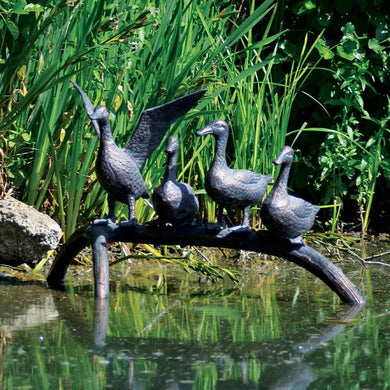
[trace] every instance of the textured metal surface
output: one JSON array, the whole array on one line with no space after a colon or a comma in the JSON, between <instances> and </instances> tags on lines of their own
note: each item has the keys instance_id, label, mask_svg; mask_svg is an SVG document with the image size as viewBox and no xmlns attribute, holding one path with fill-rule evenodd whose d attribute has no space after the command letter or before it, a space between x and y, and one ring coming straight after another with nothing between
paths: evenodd
<instances>
[{"instance_id":1,"label":"textured metal surface","mask_svg":"<svg viewBox=\"0 0 390 390\"><path fill-rule=\"evenodd\" d=\"M127 226L116 224L109 224L103 226L91 224L83 227L74 232L57 254L47 279L50 286L60 288L64 285L68 267L75 256L84 248L90 244L95 245L96 241L102 234L106 234L106 242L117 242L146 243L158 245L203 246L221 248L231 248L258 252L284 258L304 268L323 281L346 303L359 306L364 305L365 300L356 287L336 264L309 246L303 245L297 245L286 239L281 238L265 230L255 231L251 230L238 234L220 237L218 231L209 230L204 225L188 226L147 226L143 225ZM101 288L100 293L102 298L107 296ZM108 250L103 244L101 250ZM95 255L99 255L99 251L96 251ZM105 271L101 270L103 276Z\"/></svg>"},{"instance_id":2,"label":"textured metal surface","mask_svg":"<svg viewBox=\"0 0 390 390\"><path fill-rule=\"evenodd\" d=\"M115 200L129 205L129 221L136 222L135 215L135 201L141 197L145 198L149 197L145 184L140 172L140 168L146 159L159 144L173 122L192 108L203 95L205 90L198 91L160 106L144 111L129 143L123 148L119 148L113 139L109 120L109 113L105 106L94 107L86 94L76 83L72 82L82 97L86 111L93 124L100 139L100 143L96 166L96 173L99 182L108 194L109 212L108 219L115 220L114 209Z\"/></svg>"},{"instance_id":3,"label":"textured metal surface","mask_svg":"<svg viewBox=\"0 0 390 390\"><path fill-rule=\"evenodd\" d=\"M179 144L177 137L172 136L168 138L166 150L167 158L167 166L164 178L160 186L155 189L152 196L153 204L158 217L158 222L163 223L170 223L174 225L192 224L199 209L199 205L198 200L194 193L192 187L187 184L176 181L176 163Z\"/></svg>"},{"instance_id":4,"label":"textured metal surface","mask_svg":"<svg viewBox=\"0 0 390 390\"><path fill-rule=\"evenodd\" d=\"M272 176L264 175L247 170L229 168L226 161L226 148L228 140L229 130L227 123L222 120L216 120L203 129L197 131L197 136L203 136L211 133L216 138L216 149L214 159L205 179L205 188L208 194L221 208L232 209L239 209L244 211L243 225L249 225L249 209L255 204L260 203L266 191L268 183L272 178Z\"/></svg>"},{"instance_id":5,"label":"textured metal surface","mask_svg":"<svg viewBox=\"0 0 390 390\"><path fill-rule=\"evenodd\" d=\"M276 182L270 193L263 203L261 210L261 216L263 224L272 232L284 238L294 239L300 236L311 228L315 222L315 217L319 210L319 207L308 202L302 199L288 194L287 188L289 175L294 153L293 149L288 146L284 146L279 155L274 162L275 165L282 165Z\"/></svg>"},{"instance_id":6,"label":"textured metal surface","mask_svg":"<svg viewBox=\"0 0 390 390\"><path fill-rule=\"evenodd\" d=\"M159 106L145 110L142 115L136 128L129 142L124 149L130 153L135 161L136 161L140 167L160 143L169 128L178 118L182 116L195 106L198 101L204 94L207 90L201 90L185 96Z\"/></svg>"}]
</instances>

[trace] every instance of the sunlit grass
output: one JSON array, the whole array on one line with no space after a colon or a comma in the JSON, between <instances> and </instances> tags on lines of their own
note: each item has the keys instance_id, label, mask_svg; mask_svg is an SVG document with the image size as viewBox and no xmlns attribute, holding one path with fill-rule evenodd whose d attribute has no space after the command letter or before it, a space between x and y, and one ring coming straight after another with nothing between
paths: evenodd
<instances>
[{"instance_id":1,"label":"sunlit grass","mask_svg":"<svg viewBox=\"0 0 390 390\"><path fill-rule=\"evenodd\" d=\"M257 7L255 1L249 2L249 12L244 15L229 2L220 0L206 2L202 0L178 2L172 1L141 6L135 1L110 5L97 0L73 3L58 0L54 7L26 19L25 24L30 33L13 69L9 69L0 76L0 86L2 90L0 135L9 140L5 152L7 159L15 161L8 168L19 194L26 202L46 211L60 222L65 239L81 224L107 213L106 196L98 184L93 170L98 142L78 96L68 80L73 79L87 92L94 104L105 103L110 111L113 134L119 146L127 144L143 110L163 103L201 88L207 88L207 93L194 110L171 127L169 135L175 134L181 142L177 173L179 179L192 184L200 198L201 210L199 216L200 221L214 221L216 205L204 192L204 177L212 161L214 144L211 137L197 138L194 132L218 117L227 120L231 130L228 157L231 167L248 169L265 174L276 174L272 162L284 144L293 141L289 120L295 97L314 67L308 60L318 39L311 45L305 41L299 58L282 80L274 80L273 70L277 63L279 41L284 32L270 34L276 8L272 0L266 0ZM142 167L142 174L149 192L159 184L164 171L165 158L163 142ZM136 215L141 223L149 221L155 213L148 203L141 199L136 206ZM252 226L261 227L256 206L252 213ZM253 31L261 22L264 27L263 35L256 39ZM118 218L127 216L126 205L117 205Z\"/></svg>"}]
</instances>

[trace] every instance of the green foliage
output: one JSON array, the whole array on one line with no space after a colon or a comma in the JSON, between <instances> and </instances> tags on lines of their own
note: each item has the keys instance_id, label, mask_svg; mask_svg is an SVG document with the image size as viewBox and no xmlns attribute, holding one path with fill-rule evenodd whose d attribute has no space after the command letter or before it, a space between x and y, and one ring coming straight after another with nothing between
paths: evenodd
<instances>
[{"instance_id":1,"label":"green foliage","mask_svg":"<svg viewBox=\"0 0 390 390\"><path fill-rule=\"evenodd\" d=\"M207 277L210 281L214 282L227 276L234 282L238 284L239 280L240 272L236 270L223 267L218 264L212 264L211 262L195 258L191 252L183 256L165 256L158 253L154 255L134 255L124 256L110 263L110 267L125 260L132 259L157 260L157 261L181 266L186 272L190 272L192 270Z\"/></svg>"},{"instance_id":2,"label":"green foliage","mask_svg":"<svg viewBox=\"0 0 390 390\"><path fill-rule=\"evenodd\" d=\"M201 219L212 221L215 217L215 204L206 196L203 188L204 176L210 164L214 145L210 137L200 139L194 136L195 131L217 117L228 120L231 130L227 156L232 166L275 175L272 161L285 143L293 144L298 157L290 184L297 192L332 209L332 230L336 227L341 205L353 198L359 212L365 232L375 196L383 198L389 181L388 144L389 126L388 91L384 88L389 76L389 14L378 10L384 3L359 3L355 9L349 2L342 5L327 1L293 1L287 8L282 0L275 7L271 0L264 1L257 8L254 0L237 7L226 0L140 3L133 1L108 3L101 0L36 2L1 0L0 5L0 140L1 170L0 193L5 193L11 181L18 196L38 208L43 209L58 219L67 237L79 224L106 213L105 195L96 181L93 168L98 142L84 113L80 99L67 81L72 77L88 93L94 104L105 103L110 110L114 136L121 147L127 142L143 110L200 88L207 88L208 92L194 112L172 126L170 133L179 136L182 145L178 162L178 177L194 186L201 199ZM150 193L158 184L164 170L165 157L162 144L141 169ZM154 212L146 202L138 201L136 212L141 223L151 219ZM259 219L255 208L252 215L254 225L259 227ZM120 218L128 212L121 205L116 212ZM236 215L229 216L235 222Z\"/></svg>"},{"instance_id":3,"label":"green foliage","mask_svg":"<svg viewBox=\"0 0 390 390\"><path fill-rule=\"evenodd\" d=\"M365 97L366 90L370 89L376 94L373 84L377 79L384 81L385 74L377 71L376 67L372 65L366 49L362 44L366 37L359 37L352 23L348 22L342 30L344 34L340 42L336 47L336 52L331 66L335 83L326 103L338 107L338 112L335 116L337 134L329 134L322 145L320 151L321 184L325 183L327 188L324 197L326 203L331 199L340 198L349 194L351 198L356 200L360 210L363 234L368 228L368 218L375 191L376 180L381 173L389 175L388 166L381 164L383 157L382 149L385 144L385 137L389 130L387 124L390 119L390 107L387 102L383 102L386 108L379 118L374 117L379 113L368 106ZM388 56L382 56L383 61L381 69L386 71ZM390 50L390 39L385 39L382 43L386 44L386 48Z\"/></svg>"},{"instance_id":4,"label":"green foliage","mask_svg":"<svg viewBox=\"0 0 390 390\"><path fill-rule=\"evenodd\" d=\"M299 181L301 186L309 184L311 177L315 179L316 190L322 199L321 203L337 205L346 204L343 214L346 219L356 221L356 216L360 215L363 233L367 230L374 194L378 203L377 212L383 207L389 207L386 192L389 187L389 173L386 158L389 154L388 143L389 125L388 89L384 86L389 84L390 68L389 52L390 48L390 15L386 2L381 0L374 3L364 2L294 1L289 8L279 7L276 18L283 27L289 26L292 34L287 36L283 49L287 62L296 58L297 49L296 44L308 32L315 35L323 32L323 38L316 43L317 52L322 60L318 65L315 77L310 78L305 87L307 91L317 97L322 104L312 108L303 95L296 100L296 108L306 111L305 118L311 128L313 123L332 130L323 138L316 139L308 134L298 143L298 147L312 152L304 160L305 165L301 165ZM340 214L334 208L331 223L334 229L338 222L333 219ZM299 124L300 116L293 114L292 124L297 128ZM320 166L318 171L317 160Z\"/></svg>"},{"instance_id":5,"label":"green foliage","mask_svg":"<svg viewBox=\"0 0 390 390\"><path fill-rule=\"evenodd\" d=\"M269 71L260 72L267 64L271 64L273 49L269 50L271 57L262 54L262 50L277 40L281 34L268 35L272 18L272 0L267 0L256 9L253 1L250 15L242 15L227 1L206 2L199 1L157 3L153 5L125 4L108 4L99 0L88 0L82 3L57 2L53 5L46 5L43 12L13 15L15 24L21 32L16 40L5 27L2 31L5 39L1 55L5 62L0 79L1 96L0 107L1 118L0 133L8 171L14 185L22 198L38 208L44 208L59 220L67 237L78 224L106 212L105 195L97 185L93 167L98 142L86 118L80 99L68 81L73 75L95 104L103 101L110 109L114 136L120 146L125 144L144 109L207 86L211 100L204 99L197 107L203 114L199 122L178 122L170 131L179 135L183 146L179 163L183 168L179 175L199 189L203 188L203 177L210 160L209 154L200 160L200 151L205 145L194 139L194 130L217 115L224 116L233 109L236 102L240 97L238 122L247 117L242 113L252 104L258 105L260 99L254 94L260 88L267 90L262 74L270 78ZM261 106L248 118L248 131L254 146L256 163L245 158L244 164L260 170L271 166L270 158L264 163L263 149L267 147L258 144L261 137L257 120L261 114ZM158 184L162 174L165 157L162 144L141 169L148 188L152 190ZM266 17L269 21L263 40L252 41L252 29ZM147 204L139 201L136 212L141 221L149 220L153 213ZM213 217L214 206L206 199L207 208ZM278 146L284 143L283 131L278 139ZM244 87L249 80L251 89ZM276 122L273 133L278 134ZM118 215L125 212L121 206ZM193 164L196 158L199 164Z\"/></svg>"}]
</instances>

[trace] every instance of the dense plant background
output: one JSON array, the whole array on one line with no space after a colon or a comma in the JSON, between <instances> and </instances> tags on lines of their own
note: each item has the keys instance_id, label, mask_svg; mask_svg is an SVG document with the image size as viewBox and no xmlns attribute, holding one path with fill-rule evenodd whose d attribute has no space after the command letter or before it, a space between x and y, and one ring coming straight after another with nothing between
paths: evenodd
<instances>
[{"instance_id":1,"label":"dense plant background","mask_svg":"<svg viewBox=\"0 0 390 390\"><path fill-rule=\"evenodd\" d=\"M389 13L385 1L256 1L229 2L220 0L162 1L50 1L0 0L0 191L4 194L13 188L14 195L57 218L67 236L80 224L106 212L105 197L97 182L92 168L98 143L86 117L79 97L68 81L73 78L87 92L95 104L103 102L110 108L115 138L120 146L127 142L142 110L201 88L208 88L207 97L201 101L194 112L173 126L170 132L179 136L182 146L179 161L178 177L194 186L201 198L201 218L211 220L215 215L215 206L203 191L203 179L213 153L213 141L208 138L194 138L195 131L217 117L228 120L232 130L228 153L232 165L276 175L272 162L285 142L294 146L297 157L290 183L291 191L321 205L318 227L333 231L351 229L366 231L369 225L381 231L388 229L389 151ZM164 169L165 157L162 144L142 169L150 193L158 183ZM150 220L154 211L141 199L137 204L137 216L142 221ZM257 208L252 213L254 226L260 227ZM117 215L126 212L120 207Z\"/></svg>"},{"instance_id":2,"label":"dense plant background","mask_svg":"<svg viewBox=\"0 0 390 390\"><path fill-rule=\"evenodd\" d=\"M299 146L305 154L296 168L300 175L295 177L295 188L305 187L309 179L314 179L316 196L321 204L334 205L331 223L332 230L343 221L351 224L345 228L357 229L356 223L360 223L364 232L371 218L373 227L380 230L388 229L389 202L388 197L390 172L389 157L389 131L390 107L389 102L390 62L389 58L390 40L390 13L386 1L379 0L371 2L350 0L341 2L308 0L310 1L282 1L278 3L277 23L273 25L276 30L286 27L290 30L284 37L279 53L287 62L295 60L307 31L315 37L322 32L322 38L316 45L318 55L323 59L316 65L317 69L307 81L302 92L295 101L294 110L291 120L291 128L296 128L305 120L309 126L320 126L335 130L320 134L309 133L300 138ZM308 95L320 103L315 105ZM341 210L342 219L336 218Z\"/></svg>"}]
</instances>

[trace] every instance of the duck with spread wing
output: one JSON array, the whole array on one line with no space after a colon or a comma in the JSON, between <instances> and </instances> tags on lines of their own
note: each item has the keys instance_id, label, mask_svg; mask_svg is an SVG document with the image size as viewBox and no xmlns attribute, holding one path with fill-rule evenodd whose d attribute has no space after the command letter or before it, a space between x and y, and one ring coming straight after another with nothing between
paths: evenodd
<instances>
[{"instance_id":1,"label":"duck with spread wing","mask_svg":"<svg viewBox=\"0 0 390 390\"><path fill-rule=\"evenodd\" d=\"M204 94L206 90L201 90L159 106L145 110L142 114L138 124L129 142L125 147L121 148L116 144L112 135L107 107L100 105L95 108L86 94L77 84L71 81L82 97L85 109L100 139L99 149L96 164L96 174L99 182L108 195L108 201L109 209L108 218L97 222L106 223L115 220L114 206L117 201L129 206L128 226L138 224L135 215L135 202L139 197L148 199L149 195L140 171L142 165L160 143L170 126L181 116L195 106L198 101Z\"/></svg>"}]
</instances>

